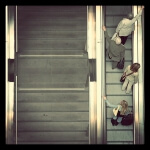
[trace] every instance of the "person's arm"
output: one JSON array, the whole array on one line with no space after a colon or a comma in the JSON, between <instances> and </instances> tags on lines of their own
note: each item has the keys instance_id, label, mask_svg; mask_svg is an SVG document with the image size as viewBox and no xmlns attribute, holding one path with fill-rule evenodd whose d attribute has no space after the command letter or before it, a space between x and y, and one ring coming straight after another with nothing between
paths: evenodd
<instances>
[{"instance_id":1,"label":"person's arm","mask_svg":"<svg viewBox=\"0 0 150 150\"><path fill-rule=\"evenodd\" d=\"M104 25L102 28L104 32L104 34L106 38L106 40L110 43L111 40L109 36L108 35L107 30L106 32L106 27Z\"/></svg>"},{"instance_id":2,"label":"person's arm","mask_svg":"<svg viewBox=\"0 0 150 150\"><path fill-rule=\"evenodd\" d=\"M109 107L116 108L119 106L117 105L111 104L106 97L107 96L103 96L103 98Z\"/></svg>"},{"instance_id":3,"label":"person's arm","mask_svg":"<svg viewBox=\"0 0 150 150\"><path fill-rule=\"evenodd\" d=\"M137 15L131 20L130 24L132 25L132 24L136 22L134 21L137 21L142 14L142 10L144 9L144 6L142 6L139 11Z\"/></svg>"}]
</instances>

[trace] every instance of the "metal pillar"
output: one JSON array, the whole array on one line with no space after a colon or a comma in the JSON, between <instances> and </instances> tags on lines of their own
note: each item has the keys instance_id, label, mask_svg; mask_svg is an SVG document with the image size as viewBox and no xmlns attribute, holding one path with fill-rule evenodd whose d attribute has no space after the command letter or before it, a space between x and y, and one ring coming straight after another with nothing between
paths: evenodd
<instances>
[{"instance_id":1,"label":"metal pillar","mask_svg":"<svg viewBox=\"0 0 150 150\"><path fill-rule=\"evenodd\" d=\"M5 38L6 37L5 41L6 47L5 52L6 50L5 65L6 63L5 67L6 73L5 71L6 76L5 85L6 85L5 94L6 98L5 100L6 114L5 112L6 122L5 126L6 134L6 144L12 144L13 142L13 125L14 111L13 107L14 109L14 77L11 71L8 71L8 66L10 66L14 59L15 53L15 25L14 21L15 15L14 6L5 6L6 15L5 16L6 20L5 24L6 28L5 34L6 34ZM11 66L12 70L13 70L14 66ZM11 72L11 73L9 76L8 73ZM11 61L7 61L10 60L12 60ZM10 64L8 63L10 62Z\"/></svg>"},{"instance_id":2,"label":"metal pillar","mask_svg":"<svg viewBox=\"0 0 150 150\"><path fill-rule=\"evenodd\" d=\"M143 14L135 23L135 30L133 36L133 63L139 63L141 66L139 70L139 82L133 86L133 98L134 116L135 114L134 121L134 144L144 144L144 128L145 116L144 112L145 108L144 91L144 38L144 32L143 34L144 28L144 20L143 21L141 20L145 18L143 16ZM133 6L133 10L134 16L138 13L141 6Z\"/></svg>"}]
</instances>

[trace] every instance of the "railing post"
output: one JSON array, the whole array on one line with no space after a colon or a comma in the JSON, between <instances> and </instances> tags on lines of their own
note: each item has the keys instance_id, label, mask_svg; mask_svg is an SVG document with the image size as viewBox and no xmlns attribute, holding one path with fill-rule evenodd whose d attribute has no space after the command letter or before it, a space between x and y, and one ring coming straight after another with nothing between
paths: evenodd
<instances>
[{"instance_id":1,"label":"railing post","mask_svg":"<svg viewBox=\"0 0 150 150\"><path fill-rule=\"evenodd\" d=\"M104 47L105 41L104 34L102 28L102 27L104 24L104 7L102 6L96 6L96 74L97 80L96 78L97 84L97 119L97 144L105 144L106 142L106 125L105 108L105 104L103 99L102 96L105 95L105 51Z\"/></svg>"},{"instance_id":2,"label":"railing post","mask_svg":"<svg viewBox=\"0 0 150 150\"><path fill-rule=\"evenodd\" d=\"M96 37L96 7L94 6L88 6L88 10L87 21L88 19L87 26L88 24L87 31L87 47L89 63L89 71L90 75L89 82L89 134L89 144L96 144L96 136L97 138L96 131L96 125L97 120L96 111L96 105L97 107L96 98L97 100L96 95L97 91L96 86L96 72L95 68L96 50L96 41L95 43Z\"/></svg>"},{"instance_id":3,"label":"railing post","mask_svg":"<svg viewBox=\"0 0 150 150\"><path fill-rule=\"evenodd\" d=\"M139 70L139 82L133 86L133 101L134 119L134 144L144 144L144 124L145 118L144 111L145 107L144 96L144 43L143 39L144 37L144 33L142 33L142 28L144 27L141 21L141 20L142 15L135 23L135 30L133 35L133 42L132 40L133 46L133 63L139 63L141 66ZM133 10L134 16L138 13L141 6L133 6Z\"/></svg>"},{"instance_id":4,"label":"railing post","mask_svg":"<svg viewBox=\"0 0 150 150\"><path fill-rule=\"evenodd\" d=\"M6 33L5 31L6 36L4 37L6 37L5 41L6 47L5 51L6 51L5 59L6 61L6 79L5 83L6 85L5 89L6 91L5 95L6 95L5 103L6 111L5 115L6 119L6 129L5 127L6 133L6 144L11 144L14 142L13 139L13 128L14 110L14 72L10 72L12 73L8 75L9 71L14 71L14 65L15 64L10 62L13 62L15 55L15 21L14 23L15 17L15 11L14 6L5 6L6 16L5 14L6 20L6 25L5 23L6 29ZM9 59L10 64L8 62ZM9 69L10 65L11 64L11 68L10 67ZM8 70L11 69L12 69L13 70Z\"/></svg>"}]
</instances>

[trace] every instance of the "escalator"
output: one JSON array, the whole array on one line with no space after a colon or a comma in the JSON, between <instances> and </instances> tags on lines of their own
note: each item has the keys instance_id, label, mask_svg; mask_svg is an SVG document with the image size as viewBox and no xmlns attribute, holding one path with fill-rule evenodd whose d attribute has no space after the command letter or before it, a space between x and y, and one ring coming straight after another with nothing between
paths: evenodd
<instances>
[{"instance_id":1,"label":"escalator","mask_svg":"<svg viewBox=\"0 0 150 150\"><path fill-rule=\"evenodd\" d=\"M124 71L117 68L116 68L112 70L112 63L110 59L106 55L106 94L109 101L113 104L119 104L121 100L125 100L129 103L128 104L130 110L133 110L133 103L132 99L133 93L127 94L123 91L121 90L122 84L120 81L120 78L123 72ZM123 126L120 124L117 126L112 126L111 121L112 115L112 108L107 107L107 111L106 109L107 115L107 144L133 144L134 140L133 137L134 131L133 124L129 126ZM105 13L106 26L108 33L109 36L112 37L118 24L121 20L123 18L130 12L132 12L131 6L106 6ZM124 68L131 64L132 64L132 36L130 35L127 40L124 46L126 47L125 54L125 64ZM106 49L108 46L108 44L106 40Z\"/></svg>"}]
</instances>

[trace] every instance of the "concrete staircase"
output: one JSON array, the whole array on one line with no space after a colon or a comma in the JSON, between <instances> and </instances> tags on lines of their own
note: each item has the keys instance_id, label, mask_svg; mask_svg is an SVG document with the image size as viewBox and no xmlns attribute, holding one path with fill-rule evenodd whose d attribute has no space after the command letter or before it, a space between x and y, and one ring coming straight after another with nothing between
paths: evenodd
<instances>
[{"instance_id":1,"label":"concrete staircase","mask_svg":"<svg viewBox=\"0 0 150 150\"><path fill-rule=\"evenodd\" d=\"M87 6L18 6L18 42L17 65L18 84L17 93L18 100L17 101L17 121L14 119L14 141L15 143L16 127L16 121L17 123L17 140L18 144L88 144L88 133L87 135L89 119L89 106L88 87L85 87L88 70L88 58L87 53L84 53L87 33Z\"/></svg>"}]
</instances>

